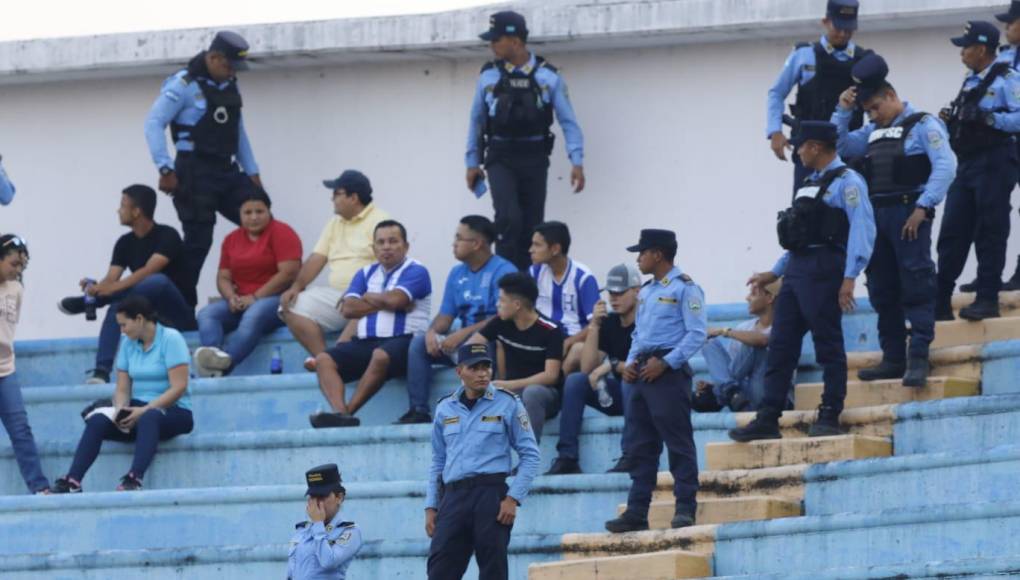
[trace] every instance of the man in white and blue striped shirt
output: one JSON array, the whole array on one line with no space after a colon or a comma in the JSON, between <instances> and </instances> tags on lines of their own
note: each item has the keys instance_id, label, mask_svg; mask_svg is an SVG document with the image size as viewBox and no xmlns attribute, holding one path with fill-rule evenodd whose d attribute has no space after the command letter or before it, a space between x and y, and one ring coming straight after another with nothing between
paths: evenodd
<instances>
[{"instance_id":1,"label":"man in white and blue striped shirt","mask_svg":"<svg viewBox=\"0 0 1020 580\"><path fill-rule=\"evenodd\" d=\"M431 294L430 274L421 263L406 256L409 248L405 226L393 220L383 220L376 225L374 233L374 251L377 262L363 268L356 273L342 301L341 314L350 321L336 345L315 358L320 388L334 410L330 413L316 413L309 420L314 428L357 426L361 421L353 415L382 387L386 379L406 375L408 350L412 337L425 332L429 322ZM346 403L344 382L359 378L357 389L350 402Z\"/></svg>"}]
</instances>

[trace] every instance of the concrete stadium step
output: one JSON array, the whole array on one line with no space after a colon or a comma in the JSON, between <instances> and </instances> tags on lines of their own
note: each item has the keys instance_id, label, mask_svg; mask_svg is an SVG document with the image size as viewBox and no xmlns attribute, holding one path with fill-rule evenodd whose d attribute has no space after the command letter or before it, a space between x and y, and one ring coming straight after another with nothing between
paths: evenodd
<instances>
[{"instance_id":1,"label":"concrete stadium step","mask_svg":"<svg viewBox=\"0 0 1020 580\"><path fill-rule=\"evenodd\" d=\"M980 395L980 380L955 377L929 377L927 386L923 388L909 387L903 386L901 379L870 381L850 381L847 386L847 395L844 403L846 408L866 407L902 403L912 401L923 401L968 396ZM820 383L799 384L795 388L795 408L799 410L813 410L820 406L824 385Z\"/></svg>"},{"instance_id":2,"label":"concrete stadium step","mask_svg":"<svg viewBox=\"0 0 1020 580\"><path fill-rule=\"evenodd\" d=\"M970 344L979 344L1020 338L1020 320L1016 317L1006 317L1002 318L996 318L975 322L964 320L937 322L935 337L931 345L932 348L937 348Z\"/></svg>"},{"instance_id":3,"label":"concrete stadium step","mask_svg":"<svg viewBox=\"0 0 1020 580\"><path fill-rule=\"evenodd\" d=\"M983 344L943 347L931 350L929 358L932 376L948 376L973 379L981 379L983 355L982 357ZM866 352L847 352L848 377L851 381L856 379L858 370L879 364L882 358L882 351L870 351Z\"/></svg>"},{"instance_id":4,"label":"concrete stadium step","mask_svg":"<svg viewBox=\"0 0 1020 580\"><path fill-rule=\"evenodd\" d=\"M732 576L716 576L708 580L870 580L878 578L887 579L932 579L965 578L969 580L999 580L1003 578L1020 576L1020 556L965 559L949 561L936 561L925 563L910 563L870 567L852 567L822 570L806 574L789 571L778 574L759 574Z\"/></svg>"},{"instance_id":5,"label":"concrete stadium step","mask_svg":"<svg viewBox=\"0 0 1020 580\"><path fill-rule=\"evenodd\" d=\"M892 454L892 444L888 439L855 435L842 435L838 436L754 441L749 443L711 443L706 448L706 464L710 470L749 469L808 463L817 463L869 457L888 456Z\"/></svg>"},{"instance_id":6,"label":"concrete stadium step","mask_svg":"<svg viewBox=\"0 0 1020 580\"><path fill-rule=\"evenodd\" d=\"M699 497L696 520L700 524L718 524L749 520L756 520L798 516L802 513L800 501L762 496L739 496L741 497L703 499ZM654 529L669 529L675 512L675 503L671 499L652 502L649 512L649 528ZM622 514L626 508L626 503L617 505L617 515Z\"/></svg>"},{"instance_id":7,"label":"concrete stadium step","mask_svg":"<svg viewBox=\"0 0 1020 580\"><path fill-rule=\"evenodd\" d=\"M882 405L873 407L850 408L845 410L840 417L841 426L851 434L866 436L887 437L892 435L896 414L894 405ZM784 412L780 419L780 431L784 438L793 438L804 437L808 432L811 424L815 422L818 413L814 410L794 410ZM755 413L739 413L730 416L735 417L735 426L744 426L753 420ZM727 436L720 441L727 442L731 441Z\"/></svg>"},{"instance_id":8,"label":"concrete stadium step","mask_svg":"<svg viewBox=\"0 0 1020 580\"><path fill-rule=\"evenodd\" d=\"M1000 314L1004 317L1009 317L1020 316L1020 291L1004 291L999 293L999 300ZM955 294L952 298L952 307L954 312L958 312L961 308L968 306L973 303L976 297L976 293L961 293Z\"/></svg>"},{"instance_id":9,"label":"concrete stadium step","mask_svg":"<svg viewBox=\"0 0 1020 580\"><path fill-rule=\"evenodd\" d=\"M897 420L894 432L897 455L951 452L972 452L1020 442L1020 394L986 395L979 397L970 397L904 404L896 407ZM1013 374L1011 380L1016 384L1018 374Z\"/></svg>"},{"instance_id":10,"label":"concrete stadium step","mask_svg":"<svg viewBox=\"0 0 1020 580\"><path fill-rule=\"evenodd\" d=\"M754 469L737 469L721 471L703 471L699 473L699 488L698 495L699 501L715 499L724 499L736 496L766 496L800 502L804 495L804 475L809 466L804 464ZM665 501L673 499L673 478L669 472L661 472L658 477L656 489L653 493L653 501Z\"/></svg>"},{"instance_id":11,"label":"concrete stadium step","mask_svg":"<svg viewBox=\"0 0 1020 580\"><path fill-rule=\"evenodd\" d=\"M529 568L528 579L533 580L671 580L683 578L701 578L711 574L711 564L709 556L680 550L670 550L653 553L569 561L541 564L534 564Z\"/></svg>"}]
</instances>

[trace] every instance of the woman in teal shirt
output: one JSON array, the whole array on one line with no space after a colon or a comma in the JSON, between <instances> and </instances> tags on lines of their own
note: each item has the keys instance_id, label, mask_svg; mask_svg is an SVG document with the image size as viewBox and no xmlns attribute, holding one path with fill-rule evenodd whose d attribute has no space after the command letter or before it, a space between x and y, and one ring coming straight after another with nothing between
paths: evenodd
<instances>
[{"instance_id":1,"label":"woman in teal shirt","mask_svg":"<svg viewBox=\"0 0 1020 580\"><path fill-rule=\"evenodd\" d=\"M190 357L185 340L177 330L166 327L156 321L156 313L147 299L137 294L119 303L116 316L122 335L116 359L117 385L113 398L113 411L109 413L96 412L89 416L70 469L66 476L57 480L52 491L56 493L76 493L82 490L80 482L97 457L104 440L136 441L133 464L129 472L122 479L117 491L141 490L144 474L154 458L158 442L192 431L193 423L188 386Z\"/></svg>"}]
</instances>

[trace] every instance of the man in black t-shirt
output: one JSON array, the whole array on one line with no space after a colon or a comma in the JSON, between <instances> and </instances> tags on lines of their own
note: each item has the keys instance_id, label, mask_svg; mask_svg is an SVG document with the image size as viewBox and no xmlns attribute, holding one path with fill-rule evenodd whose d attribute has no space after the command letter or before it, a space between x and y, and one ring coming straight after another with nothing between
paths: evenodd
<instances>
[{"instance_id":1,"label":"man in black t-shirt","mask_svg":"<svg viewBox=\"0 0 1020 580\"><path fill-rule=\"evenodd\" d=\"M564 383L559 440L557 447L558 455L546 475L581 473L578 441L585 405L590 406L609 416L622 416L629 389L625 391L621 377L631 345L631 339L634 329L638 293L641 286L641 274L633 264L619 264L608 272L605 290L608 291L613 312L608 313L605 301L600 300L595 306L581 355L581 371L570 374ZM610 472L628 472L629 464L626 454L625 437L621 437L621 456Z\"/></svg>"},{"instance_id":2,"label":"man in black t-shirt","mask_svg":"<svg viewBox=\"0 0 1020 580\"><path fill-rule=\"evenodd\" d=\"M498 380L492 381L495 386L520 395L537 440L540 440L545 421L555 416L560 405L561 364L564 336L558 325L540 315L534 307L539 292L535 281L526 273L509 273L499 281L498 314L467 342L474 343L497 342L499 366Z\"/></svg>"},{"instance_id":3,"label":"man in black t-shirt","mask_svg":"<svg viewBox=\"0 0 1020 580\"><path fill-rule=\"evenodd\" d=\"M108 383L120 337L120 330L115 317L117 303L129 295L138 294L145 296L168 325L180 330L192 330L196 328L194 309L197 301L196 290L190 283L181 258L182 244L180 236L174 228L153 222L157 194L146 185L131 185L123 191L118 212L121 225L130 227L132 231L119 238L114 248L112 260L106 276L97 283L85 278L80 281L80 286L93 304L87 304L84 295L65 297L57 306L64 314L74 315L88 312L88 318L94 319L94 309L109 305L100 333L95 369L89 372L86 384ZM126 270L131 274L121 279Z\"/></svg>"}]
</instances>

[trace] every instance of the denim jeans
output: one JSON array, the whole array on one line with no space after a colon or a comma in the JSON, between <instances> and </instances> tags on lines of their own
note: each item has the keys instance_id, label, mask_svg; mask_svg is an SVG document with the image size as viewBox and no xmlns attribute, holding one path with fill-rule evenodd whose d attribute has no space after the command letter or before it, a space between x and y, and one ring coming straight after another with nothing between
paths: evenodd
<instances>
[{"instance_id":1,"label":"denim jeans","mask_svg":"<svg viewBox=\"0 0 1020 580\"><path fill-rule=\"evenodd\" d=\"M122 292L106 297L98 297L97 307L109 306L103 321L99 337L99 343L96 359L96 368L110 372L112 369L121 334L116 319L117 306L121 300L132 295L143 295L149 300L166 325L181 331L195 330L196 324L193 307L188 304L179 290L165 274L157 273L147 277L134 286Z\"/></svg>"},{"instance_id":2,"label":"denim jeans","mask_svg":"<svg viewBox=\"0 0 1020 580\"><path fill-rule=\"evenodd\" d=\"M741 392L750 403L752 411L758 409L764 397L764 379L767 357L765 348L755 348L744 345L737 351L737 356L731 356L728 343L734 339L726 337L716 337L706 342L701 352L707 364L709 373L714 386L714 393L721 404L726 404L734 393Z\"/></svg>"},{"instance_id":3,"label":"denim jeans","mask_svg":"<svg viewBox=\"0 0 1020 580\"><path fill-rule=\"evenodd\" d=\"M0 377L0 417L10 439L19 469L28 488L33 493L49 487L49 483L42 471L38 452L28 420L20 386L15 373L4 377Z\"/></svg>"},{"instance_id":4,"label":"denim jeans","mask_svg":"<svg viewBox=\"0 0 1020 580\"><path fill-rule=\"evenodd\" d=\"M201 346L207 346L221 348L231 357L233 369L254 350L261 338L284 324L277 314L280 300L278 295L258 299L243 312L231 312L228 300L220 300L202 308L198 314L198 327ZM224 338L226 332L230 334Z\"/></svg>"},{"instance_id":5,"label":"denim jeans","mask_svg":"<svg viewBox=\"0 0 1020 580\"><path fill-rule=\"evenodd\" d=\"M455 366L454 361L448 356L443 354L439 357L434 357L427 351L425 334L417 335L412 339L408 352L407 385L410 409L427 414L430 412L428 400L433 371L432 364L441 364L447 366Z\"/></svg>"},{"instance_id":6,"label":"denim jeans","mask_svg":"<svg viewBox=\"0 0 1020 580\"><path fill-rule=\"evenodd\" d=\"M597 392L590 387L588 373L576 372L568 376L564 385L560 422L560 432L557 450L560 457L579 460L579 435L585 406L589 406L609 416L623 416L627 397L623 390L623 385L611 374L605 377L607 392L613 397L613 403L608 407L603 407L599 404ZM621 453L627 449L626 437L621 437Z\"/></svg>"}]
</instances>

